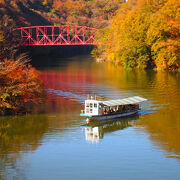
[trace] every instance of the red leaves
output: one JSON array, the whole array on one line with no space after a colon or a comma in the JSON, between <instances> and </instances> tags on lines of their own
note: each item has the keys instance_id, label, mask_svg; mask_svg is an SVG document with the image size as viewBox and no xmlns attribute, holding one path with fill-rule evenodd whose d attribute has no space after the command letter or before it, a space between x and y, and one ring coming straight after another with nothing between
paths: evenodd
<instances>
[{"instance_id":1,"label":"red leaves","mask_svg":"<svg viewBox=\"0 0 180 180\"><path fill-rule=\"evenodd\" d=\"M1 106L1 102L5 102L11 105L11 107L17 106L15 107L17 108L27 102L39 102L40 98L42 98L44 90L43 89L41 82L39 78L39 73L29 64L24 63L24 62L19 60L15 61L6 59L1 62L0 63L0 90L1 88L0 97L0 104ZM4 96L4 94L8 94L8 96ZM1 97L7 97L3 99Z\"/></svg>"}]
</instances>

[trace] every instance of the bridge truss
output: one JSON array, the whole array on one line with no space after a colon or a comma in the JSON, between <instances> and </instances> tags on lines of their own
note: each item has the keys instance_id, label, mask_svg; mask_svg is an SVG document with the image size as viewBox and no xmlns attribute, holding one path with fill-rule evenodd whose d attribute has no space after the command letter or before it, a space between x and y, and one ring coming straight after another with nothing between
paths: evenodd
<instances>
[{"instance_id":1,"label":"bridge truss","mask_svg":"<svg viewBox=\"0 0 180 180\"><path fill-rule=\"evenodd\" d=\"M83 26L63 25L59 25L61 26L37 26L23 27L16 29L16 30L20 32L21 36L21 46L38 46L67 45L94 45L95 36L97 31L97 29L89 27Z\"/></svg>"}]
</instances>

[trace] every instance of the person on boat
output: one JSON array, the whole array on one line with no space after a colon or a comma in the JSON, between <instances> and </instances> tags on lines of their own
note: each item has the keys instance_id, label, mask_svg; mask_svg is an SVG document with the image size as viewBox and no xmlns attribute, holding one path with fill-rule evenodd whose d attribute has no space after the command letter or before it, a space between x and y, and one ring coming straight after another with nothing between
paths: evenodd
<instances>
[{"instance_id":1,"label":"person on boat","mask_svg":"<svg viewBox=\"0 0 180 180\"><path fill-rule=\"evenodd\" d=\"M104 114L107 114L107 110L105 106L104 110Z\"/></svg>"}]
</instances>

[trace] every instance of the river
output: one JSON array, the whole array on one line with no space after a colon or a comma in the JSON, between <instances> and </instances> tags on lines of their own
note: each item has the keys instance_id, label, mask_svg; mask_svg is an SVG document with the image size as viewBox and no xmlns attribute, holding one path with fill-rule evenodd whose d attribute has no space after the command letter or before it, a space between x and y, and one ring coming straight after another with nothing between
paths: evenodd
<instances>
[{"instance_id":1,"label":"river","mask_svg":"<svg viewBox=\"0 0 180 180\"><path fill-rule=\"evenodd\" d=\"M37 63L36 66L41 72L40 76L46 88L48 94L46 102L35 108L32 115L0 117L0 179L16 180L70 180L74 179L83 180L87 179L108 180L117 180L121 179L134 180L162 180L175 180L180 179L180 81L180 73L170 72L134 71L128 70L124 70L111 64L96 63L93 57L89 56L79 56L70 58L46 58L42 57L41 62L44 60L43 66ZM96 125L92 128L85 126L85 118L78 116L88 95L95 95L100 99L110 99L123 98L136 95L141 96L149 100L142 104L142 108L138 116L118 120Z\"/></svg>"}]
</instances>

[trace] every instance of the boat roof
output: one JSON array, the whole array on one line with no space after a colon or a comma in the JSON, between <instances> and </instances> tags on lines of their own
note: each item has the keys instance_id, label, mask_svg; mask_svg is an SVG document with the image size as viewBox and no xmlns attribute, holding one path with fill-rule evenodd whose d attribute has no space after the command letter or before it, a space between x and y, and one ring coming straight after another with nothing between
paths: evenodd
<instances>
[{"instance_id":1,"label":"boat roof","mask_svg":"<svg viewBox=\"0 0 180 180\"><path fill-rule=\"evenodd\" d=\"M101 102L106 106L113 106L122 105L135 104L145 101L147 101L147 99L137 96L135 96L131 97L122 99L113 100L103 101Z\"/></svg>"}]
</instances>

